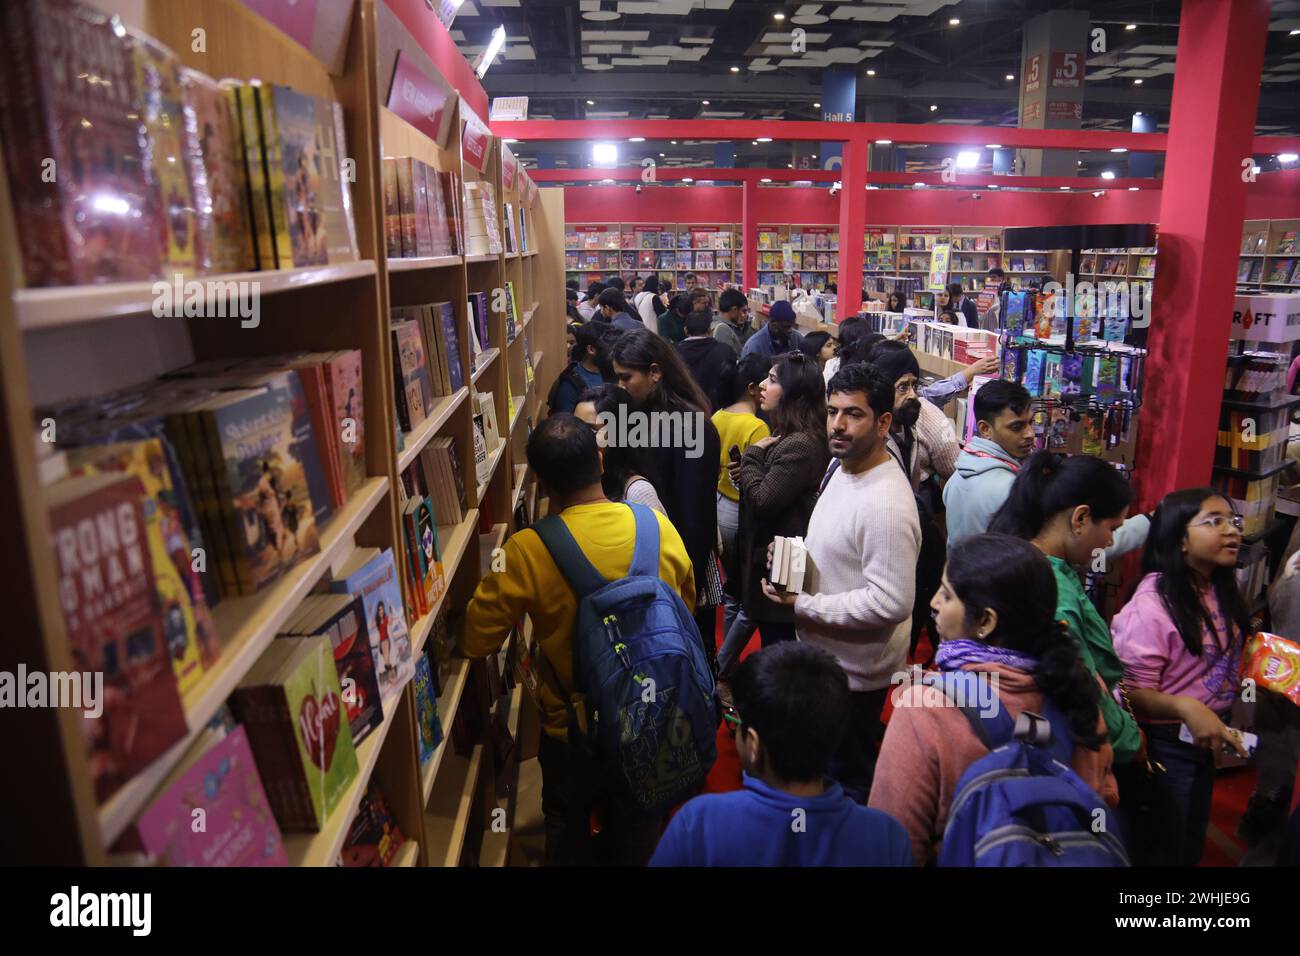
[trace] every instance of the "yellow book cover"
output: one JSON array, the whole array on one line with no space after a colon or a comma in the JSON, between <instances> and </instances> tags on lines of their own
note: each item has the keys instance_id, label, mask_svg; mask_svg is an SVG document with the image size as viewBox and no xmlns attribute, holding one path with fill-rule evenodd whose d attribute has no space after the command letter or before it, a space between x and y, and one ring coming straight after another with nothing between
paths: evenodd
<instances>
[{"instance_id":1,"label":"yellow book cover","mask_svg":"<svg viewBox=\"0 0 1300 956\"><path fill-rule=\"evenodd\" d=\"M296 265L288 215L288 195L284 170L284 152L281 118L277 112L276 103L285 90L268 84L261 84L255 87L261 133L272 236L278 268L292 268Z\"/></svg>"},{"instance_id":2,"label":"yellow book cover","mask_svg":"<svg viewBox=\"0 0 1300 956\"><path fill-rule=\"evenodd\" d=\"M245 149L245 161L250 194L250 202L259 270L269 270L277 268L267 189L261 130L258 117L256 86L252 84L245 84L233 89L237 96Z\"/></svg>"}]
</instances>

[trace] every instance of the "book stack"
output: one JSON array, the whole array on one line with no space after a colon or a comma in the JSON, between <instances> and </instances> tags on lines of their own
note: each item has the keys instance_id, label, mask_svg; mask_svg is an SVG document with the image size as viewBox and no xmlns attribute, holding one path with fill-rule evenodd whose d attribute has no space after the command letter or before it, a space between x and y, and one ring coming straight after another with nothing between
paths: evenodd
<instances>
[{"instance_id":1,"label":"book stack","mask_svg":"<svg viewBox=\"0 0 1300 956\"><path fill-rule=\"evenodd\" d=\"M338 865L346 867L390 867L405 841L377 783L373 779L368 782L366 792L362 797L339 858Z\"/></svg>"},{"instance_id":2,"label":"book stack","mask_svg":"<svg viewBox=\"0 0 1300 956\"><path fill-rule=\"evenodd\" d=\"M495 192L491 183L466 179L464 183L464 207L465 251L467 255L496 255L502 253L502 243L497 216Z\"/></svg>"},{"instance_id":3,"label":"book stack","mask_svg":"<svg viewBox=\"0 0 1300 956\"><path fill-rule=\"evenodd\" d=\"M514 204L508 201L503 203L506 230L505 235L505 250L508 255L514 255L519 248L514 215Z\"/></svg>"},{"instance_id":4,"label":"book stack","mask_svg":"<svg viewBox=\"0 0 1300 956\"><path fill-rule=\"evenodd\" d=\"M382 698L377 678L362 598L349 594L309 595L282 629L282 635L302 637L324 635L330 638L336 668L341 684L349 692L344 694L348 722L354 742L359 745L383 721Z\"/></svg>"},{"instance_id":5,"label":"book stack","mask_svg":"<svg viewBox=\"0 0 1300 956\"><path fill-rule=\"evenodd\" d=\"M803 538L799 536L775 536L773 546L773 554L769 579L775 587L787 593L802 593L807 567L807 554Z\"/></svg>"},{"instance_id":6,"label":"book stack","mask_svg":"<svg viewBox=\"0 0 1300 956\"><path fill-rule=\"evenodd\" d=\"M461 189L459 174L452 172L441 172L412 157L386 157L382 160L385 242L388 258L440 257L460 254Z\"/></svg>"},{"instance_id":7,"label":"book stack","mask_svg":"<svg viewBox=\"0 0 1300 956\"><path fill-rule=\"evenodd\" d=\"M391 332L394 354L394 382L398 422L402 432L409 432L419 427L431 411L436 399L452 394L464 385L464 373L458 338L456 333L454 308L451 303L443 302L410 307L399 307L392 310Z\"/></svg>"},{"instance_id":8,"label":"book stack","mask_svg":"<svg viewBox=\"0 0 1300 956\"><path fill-rule=\"evenodd\" d=\"M358 771L354 742L344 714L343 694L329 641L322 637L284 638L274 641L237 687L230 701L234 712L246 730L271 808L282 830L316 832L339 806Z\"/></svg>"},{"instance_id":9,"label":"book stack","mask_svg":"<svg viewBox=\"0 0 1300 956\"><path fill-rule=\"evenodd\" d=\"M439 527L450 527L464 521L467 511L464 483L455 439L448 436L435 436L422 450L419 456L401 475L400 501L411 498L429 497Z\"/></svg>"},{"instance_id":10,"label":"book stack","mask_svg":"<svg viewBox=\"0 0 1300 956\"><path fill-rule=\"evenodd\" d=\"M397 566L391 549L358 548L335 574L329 586L331 592L360 598L377 680L382 698L386 700L398 694L413 674L412 648Z\"/></svg>"}]
</instances>

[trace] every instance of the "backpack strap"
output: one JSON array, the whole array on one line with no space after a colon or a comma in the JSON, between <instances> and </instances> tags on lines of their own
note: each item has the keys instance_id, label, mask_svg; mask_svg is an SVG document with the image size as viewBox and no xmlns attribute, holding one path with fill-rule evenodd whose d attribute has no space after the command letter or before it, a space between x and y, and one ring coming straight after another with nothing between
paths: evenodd
<instances>
[{"instance_id":1,"label":"backpack strap","mask_svg":"<svg viewBox=\"0 0 1300 956\"><path fill-rule=\"evenodd\" d=\"M991 751L1012 741L1016 726L1006 709L999 705L992 716L983 715L978 704L977 672L960 670L925 673L923 683L937 688L962 711L977 738Z\"/></svg>"},{"instance_id":2,"label":"backpack strap","mask_svg":"<svg viewBox=\"0 0 1300 956\"><path fill-rule=\"evenodd\" d=\"M559 515L548 515L532 526L562 574L580 602L585 597L609 583L591 564Z\"/></svg>"},{"instance_id":3,"label":"backpack strap","mask_svg":"<svg viewBox=\"0 0 1300 956\"><path fill-rule=\"evenodd\" d=\"M640 504L628 503L628 507L632 510L635 522L635 545L628 576L643 576L658 577L660 552L659 541L659 525L651 508Z\"/></svg>"},{"instance_id":4,"label":"backpack strap","mask_svg":"<svg viewBox=\"0 0 1300 956\"><path fill-rule=\"evenodd\" d=\"M819 496L825 489L836 471L839 470L841 463L840 459L832 459L832 460L823 478L818 491Z\"/></svg>"}]
</instances>

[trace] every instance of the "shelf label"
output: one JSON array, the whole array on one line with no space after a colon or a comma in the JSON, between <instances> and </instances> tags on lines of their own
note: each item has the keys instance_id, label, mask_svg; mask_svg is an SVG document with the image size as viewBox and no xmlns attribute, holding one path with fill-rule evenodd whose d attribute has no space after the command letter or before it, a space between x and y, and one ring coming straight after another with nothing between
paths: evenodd
<instances>
[{"instance_id":1,"label":"shelf label","mask_svg":"<svg viewBox=\"0 0 1300 956\"><path fill-rule=\"evenodd\" d=\"M488 149L491 138L490 132L462 100L462 115L466 118L462 139L462 159L481 173L485 170L488 160Z\"/></svg>"},{"instance_id":2,"label":"shelf label","mask_svg":"<svg viewBox=\"0 0 1300 956\"><path fill-rule=\"evenodd\" d=\"M451 88L441 86L399 52L389 92L387 106L393 112L441 146L445 146L449 115L446 108Z\"/></svg>"},{"instance_id":3,"label":"shelf label","mask_svg":"<svg viewBox=\"0 0 1300 956\"><path fill-rule=\"evenodd\" d=\"M305 48L311 51L314 33L318 0L243 0L244 5L278 28Z\"/></svg>"}]
</instances>

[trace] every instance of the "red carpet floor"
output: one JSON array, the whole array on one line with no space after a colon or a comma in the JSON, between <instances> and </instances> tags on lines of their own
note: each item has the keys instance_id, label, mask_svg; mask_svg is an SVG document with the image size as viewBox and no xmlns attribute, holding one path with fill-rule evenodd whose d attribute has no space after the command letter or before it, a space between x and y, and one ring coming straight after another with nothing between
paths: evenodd
<instances>
[{"instance_id":1,"label":"red carpet floor","mask_svg":"<svg viewBox=\"0 0 1300 956\"><path fill-rule=\"evenodd\" d=\"M1254 787L1256 774L1253 765L1248 767L1220 772L1215 786L1210 827L1201 866L1216 867L1237 866L1247 849L1245 842L1235 835L1236 827ZM705 792L723 792L740 788L741 782L741 766L728 725L724 722L719 730L717 740L718 757L706 783ZM762 647L756 631L741 655L741 660ZM931 650L927 640L923 638L918 648L917 657L921 662L931 658ZM716 638L717 646L721 646L721 614L720 612ZM884 717L887 723L890 707L887 701Z\"/></svg>"}]
</instances>

